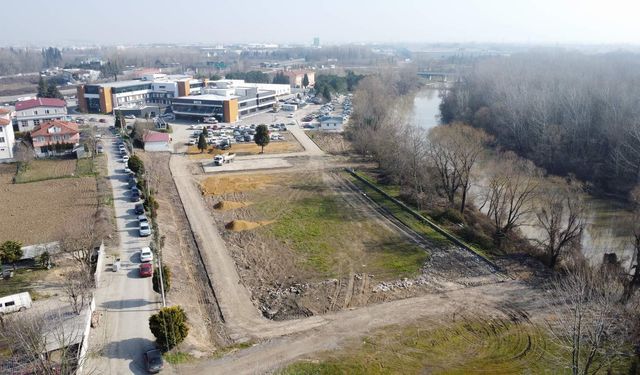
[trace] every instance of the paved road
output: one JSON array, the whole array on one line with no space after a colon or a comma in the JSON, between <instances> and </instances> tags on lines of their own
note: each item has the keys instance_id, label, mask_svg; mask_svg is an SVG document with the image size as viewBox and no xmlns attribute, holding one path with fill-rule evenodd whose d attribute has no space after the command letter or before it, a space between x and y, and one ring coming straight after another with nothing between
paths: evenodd
<instances>
[{"instance_id":1,"label":"paved road","mask_svg":"<svg viewBox=\"0 0 640 375\"><path fill-rule=\"evenodd\" d=\"M108 159L108 168L112 186L117 228L120 239L120 249L107 249L107 269L96 292L96 309L103 314L99 328L93 330L90 339L90 347L92 351L100 351L99 355L91 359L85 368L85 372L95 372L103 374L127 374L132 373L141 374L145 373L142 357L143 352L154 347L154 339L148 327L148 317L161 306L159 295L152 291L151 278L139 278L138 273L139 259L138 250L143 246L148 246L150 239L138 237L137 221L133 211L134 203L129 201L128 187L123 169L125 165L121 161L120 157L112 138L104 138ZM122 261L122 267L119 272L111 272L112 254L118 253Z\"/></svg>"}]
</instances>

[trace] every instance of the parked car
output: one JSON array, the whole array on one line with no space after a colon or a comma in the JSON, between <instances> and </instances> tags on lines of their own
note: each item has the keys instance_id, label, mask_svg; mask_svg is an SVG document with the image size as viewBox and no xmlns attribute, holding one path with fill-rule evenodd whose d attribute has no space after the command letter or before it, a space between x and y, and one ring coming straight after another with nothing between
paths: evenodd
<instances>
[{"instance_id":1,"label":"parked car","mask_svg":"<svg viewBox=\"0 0 640 375\"><path fill-rule=\"evenodd\" d=\"M129 115L125 116L126 119L130 119L135 120L136 118L136 116L134 115Z\"/></svg>"},{"instance_id":2,"label":"parked car","mask_svg":"<svg viewBox=\"0 0 640 375\"><path fill-rule=\"evenodd\" d=\"M127 166L125 166L125 169L124 167L123 171L125 174L130 174L132 172L130 168Z\"/></svg>"},{"instance_id":3,"label":"parked car","mask_svg":"<svg viewBox=\"0 0 640 375\"><path fill-rule=\"evenodd\" d=\"M140 214L137 218L139 222L139 223L146 222L148 223L149 221L145 214L141 215Z\"/></svg>"},{"instance_id":4,"label":"parked car","mask_svg":"<svg viewBox=\"0 0 640 375\"><path fill-rule=\"evenodd\" d=\"M144 205L141 203L137 203L134 208L134 210L135 214L140 215L145 213Z\"/></svg>"},{"instance_id":5,"label":"parked car","mask_svg":"<svg viewBox=\"0 0 640 375\"><path fill-rule=\"evenodd\" d=\"M127 163L129 160L129 156L125 154L122 158L122 162L125 163Z\"/></svg>"},{"instance_id":6,"label":"parked car","mask_svg":"<svg viewBox=\"0 0 640 375\"><path fill-rule=\"evenodd\" d=\"M140 237L146 237L151 235L151 229L148 223L140 223L139 232Z\"/></svg>"},{"instance_id":7,"label":"parked car","mask_svg":"<svg viewBox=\"0 0 640 375\"><path fill-rule=\"evenodd\" d=\"M23 311L32 306L32 300L30 296L29 292L24 292L2 297L0 299L0 315L19 311Z\"/></svg>"},{"instance_id":8,"label":"parked car","mask_svg":"<svg viewBox=\"0 0 640 375\"><path fill-rule=\"evenodd\" d=\"M153 265L150 263L142 263L139 267L139 276L142 277L152 277L153 275Z\"/></svg>"},{"instance_id":9,"label":"parked car","mask_svg":"<svg viewBox=\"0 0 640 375\"><path fill-rule=\"evenodd\" d=\"M156 373L160 372L163 368L163 361L161 352L158 349L148 351L144 354L145 364L146 368L149 373Z\"/></svg>"},{"instance_id":10,"label":"parked car","mask_svg":"<svg viewBox=\"0 0 640 375\"><path fill-rule=\"evenodd\" d=\"M100 121L98 122L102 123L106 123L106 119L102 118L98 120Z\"/></svg>"},{"instance_id":11,"label":"parked car","mask_svg":"<svg viewBox=\"0 0 640 375\"><path fill-rule=\"evenodd\" d=\"M151 247L145 247L141 248L139 256L140 256L140 261L143 263L148 262L152 262L153 260L153 254L150 248Z\"/></svg>"},{"instance_id":12,"label":"parked car","mask_svg":"<svg viewBox=\"0 0 640 375\"><path fill-rule=\"evenodd\" d=\"M139 191L138 192L136 188L135 192L135 194L133 189L130 196L130 201L133 202L138 202L140 200L140 196Z\"/></svg>"}]
</instances>

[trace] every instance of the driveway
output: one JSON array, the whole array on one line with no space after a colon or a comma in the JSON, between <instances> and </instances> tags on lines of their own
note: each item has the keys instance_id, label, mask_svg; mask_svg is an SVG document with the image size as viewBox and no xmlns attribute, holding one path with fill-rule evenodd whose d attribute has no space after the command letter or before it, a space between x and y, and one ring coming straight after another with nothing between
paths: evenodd
<instances>
[{"instance_id":1,"label":"driveway","mask_svg":"<svg viewBox=\"0 0 640 375\"><path fill-rule=\"evenodd\" d=\"M137 271L140 263L138 252L141 247L149 245L150 238L140 238L138 234L138 225L134 211L134 203L129 201L129 192L126 176L123 171L125 165L122 161L113 137L103 138L108 159L108 169L112 187L117 229L120 242L120 249L107 249L106 269L96 292L96 310L103 314L98 328L92 330L90 338L90 350L95 353L85 367L85 373L120 374L132 373L144 374L143 352L154 347L154 338L148 327L148 317L161 307L159 295L153 291L150 278L140 278ZM121 269L113 273L111 265L116 254L121 260Z\"/></svg>"}]
</instances>

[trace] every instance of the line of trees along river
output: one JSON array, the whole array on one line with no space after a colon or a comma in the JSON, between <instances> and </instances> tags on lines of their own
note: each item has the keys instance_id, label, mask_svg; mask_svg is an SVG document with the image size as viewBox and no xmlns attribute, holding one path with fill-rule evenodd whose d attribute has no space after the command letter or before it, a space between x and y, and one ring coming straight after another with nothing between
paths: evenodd
<instances>
[{"instance_id":1,"label":"line of trees along river","mask_svg":"<svg viewBox=\"0 0 640 375\"><path fill-rule=\"evenodd\" d=\"M586 205L585 222L585 229L581 238L582 251L587 257L597 261L601 260L604 253L615 252L622 259L630 262L630 257L633 253L633 245L634 215L629 203L618 199L598 197L585 193L583 198ZM425 129L429 129L439 125L441 117L440 112L440 105L442 101L442 96L446 96L446 91L429 88L424 88L416 93L413 103L412 117L410 121ZM526 218L526 223L520 229L527 238L541 238L540 229L535 226L536 218L532 215ZM477 175L480 176L487 172L484 168L489 168L487 163L479 163ZM482 179L478 179L475 184L482 184ZM472 189L472 193L478 193L478 189ZM546 188L552 188L547 183ZM475 194L477 200L479 194Z\"/></svg>"}]
</instances>

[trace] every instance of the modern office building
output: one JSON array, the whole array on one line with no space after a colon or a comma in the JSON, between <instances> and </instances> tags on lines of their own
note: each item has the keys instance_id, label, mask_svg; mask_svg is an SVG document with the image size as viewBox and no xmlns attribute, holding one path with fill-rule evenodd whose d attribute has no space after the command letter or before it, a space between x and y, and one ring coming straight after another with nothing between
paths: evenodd
<instances>
[{"instance_id":1,"label":"modern office building","mask_svg":"<svg viewBox=\"0 0 640 375\"><path fill-rule=\"evenodd\" d=\"M80 85L77 90L78 106L80 111L90 113L111 113L116 110L125 113L137 114L146 107L157 107L159 112L169 106L173 97L199 94L205 85L206 81L194 79L190 76L181 75L149 74L138 80L121 81L97 84Z\"/></svg>"},{"instance_id":2,"label":"modern office building","mask_svg":"<svg viewBox=\"0 0 640 375\"><path fill-rule=\"evenodd\" d=\"M267 84L247 83L242 80L220 80L211 82L209 86L201 90L202 94L193 96L181 96L171 100L173 113L178 117L196 119L201 119L205 117L216 117L219 121L229 123L237 121L241 118L263 111L271 110L281 96L291 94L290 85L282 84Z\"/></svg>"},{"instance_id":3,"label":"modern office building","mask_svg":"<svg viewBox=\"0 0 640 375\"><path fill-rule=\"evenodd\" d=\"M16 102L15 107L15 115L19 132L31 131L36 127L45 122L51 120L63 120L67 115L67 108L66 103L63 99L49 98L33 98L35 99L24 100Z\"/></svg>"}]
</instances>

